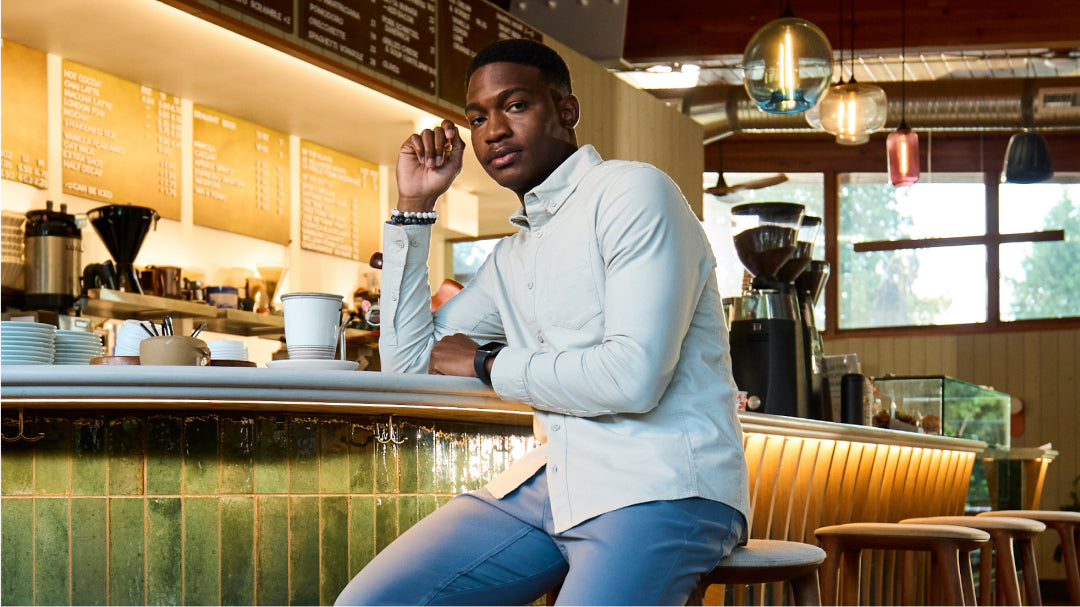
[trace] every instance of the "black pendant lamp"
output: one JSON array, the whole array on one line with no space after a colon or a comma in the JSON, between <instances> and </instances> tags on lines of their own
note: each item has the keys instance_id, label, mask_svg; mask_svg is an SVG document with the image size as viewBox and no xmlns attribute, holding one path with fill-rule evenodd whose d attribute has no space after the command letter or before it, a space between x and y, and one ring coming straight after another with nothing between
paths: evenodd
<instances>
[{"instance_id":1,"label":"black pendant lamp","mask_svg":"<svg viewBox=\"0 0 1080 607\"><path fill-rule=\"evenodd\" d=\"M1033 118L1032 101L1034 90L1034 82L1029 77L1024 84L1024 99L1022 103L1022 120L1023 126L1021 132L1013 135L1010 139L1007 147L1003 170L1003 181L1007 183L1028 184L1048 181L1053 175L1052 163L1045 139L1038 133L1033 130Z\"/></svg>"}]
</instances>

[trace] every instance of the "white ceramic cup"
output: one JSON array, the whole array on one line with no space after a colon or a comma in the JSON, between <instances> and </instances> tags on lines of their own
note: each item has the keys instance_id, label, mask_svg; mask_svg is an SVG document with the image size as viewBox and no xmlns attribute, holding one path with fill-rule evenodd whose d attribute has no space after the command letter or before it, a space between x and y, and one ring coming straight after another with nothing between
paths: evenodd
<instances>
[{"instance_id":1,"label":"white ceramic cup","mask_svg":"<svg viewBox=\"0 0 1080 607\"><path fill-rule=\"evenodd\" d=\"M283 307L286 342L290 359L334 359L341 319L342 296L322 293L288 293L280 297Z\"/></svg>"}]
</instances>

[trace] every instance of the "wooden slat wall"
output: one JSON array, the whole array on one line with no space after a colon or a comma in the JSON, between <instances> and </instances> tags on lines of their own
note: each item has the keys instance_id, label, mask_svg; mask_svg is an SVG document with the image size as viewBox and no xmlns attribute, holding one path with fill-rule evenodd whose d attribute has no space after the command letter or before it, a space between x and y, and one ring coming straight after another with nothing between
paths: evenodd
<instances>
[{"instance_id":1,"label":"wooden slat wall","mask_svg":"<svg viewBox=\"0 0 1080 607\"><path fill-rule=\"evenodd\" d=\"M1022 399L1025 404L1025 430L1022 436L1012 438L1013 447L1034 447L1050 442L1060 455L1048 467L1041 505L1045 509L1056 509L1071 502L1070 493L1073 479L1080 475L1080 451L1077 436L1080 432L1080 399L1078 395L1080 371L1080 329L1068 329L972 335L945 335L833 339L825 343L826 354L857 353L864 373L872 376L895 375L945 375L976 384L989 386ZM1055 579L1065 579L1064 567L1051 559L1057 540L1047 537L1037 546L1040 575Z\"/></svg>"}]
</instances>

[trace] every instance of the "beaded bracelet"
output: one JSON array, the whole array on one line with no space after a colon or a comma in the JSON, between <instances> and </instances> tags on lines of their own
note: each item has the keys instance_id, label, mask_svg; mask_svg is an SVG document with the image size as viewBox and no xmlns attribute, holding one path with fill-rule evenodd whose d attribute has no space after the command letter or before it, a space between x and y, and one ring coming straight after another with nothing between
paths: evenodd
<instances>
[{"instance_id":1,"label":"beaded bracelet","mask_svg":"<svg viewBox=\"0 0 1080 607\"><path fill-rule=\"evenodd\" d=\"M435 211L424 212L400 211L396 208L391 210L391 218L387 223L394 225L430 225L435 223L439 214Z\"/></svg>"}]
</instances>

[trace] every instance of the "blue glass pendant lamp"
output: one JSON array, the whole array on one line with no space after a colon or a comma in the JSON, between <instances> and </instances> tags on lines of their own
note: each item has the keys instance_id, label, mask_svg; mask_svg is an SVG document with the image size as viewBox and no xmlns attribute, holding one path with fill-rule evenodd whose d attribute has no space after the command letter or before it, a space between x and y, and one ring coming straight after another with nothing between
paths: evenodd
<instances>
[{"instance_id":1,"label":"blue glass pendant lamp","mask_svg":"<svg viewBox=\"0 0 1080 607\"><path fill-rule=\"evenodd\" d=\"M767 24L755 33L748 44L743 58L744 84L748 94L760 109L769 113L785 114L803 112L814 106L828 87L833 70L831 45L823 32L809 21L795 17L788 6L780 18Z\"/></svg>"}]
</instances>

